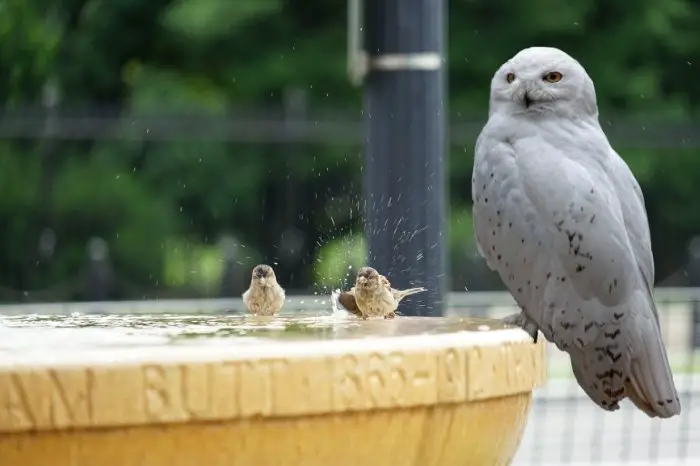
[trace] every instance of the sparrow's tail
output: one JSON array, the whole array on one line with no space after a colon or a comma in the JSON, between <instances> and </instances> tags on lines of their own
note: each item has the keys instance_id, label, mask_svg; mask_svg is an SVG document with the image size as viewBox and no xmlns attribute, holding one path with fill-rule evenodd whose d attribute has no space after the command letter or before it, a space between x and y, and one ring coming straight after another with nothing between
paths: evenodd
<instances>
[{"instance_id":1,"label":"sparrow's tail","mask_svg":"<svg viewBox=\"0 0 700 466\"><path fill-rule=\"evenodd\" d=\"M420 287L415 287L417 288L412 288L404 290L396 290L394 289L392 290L395 298L397 301L401 301L404 298L411 295L426 291L426 288Z\"/></svg>"}]
</instances>

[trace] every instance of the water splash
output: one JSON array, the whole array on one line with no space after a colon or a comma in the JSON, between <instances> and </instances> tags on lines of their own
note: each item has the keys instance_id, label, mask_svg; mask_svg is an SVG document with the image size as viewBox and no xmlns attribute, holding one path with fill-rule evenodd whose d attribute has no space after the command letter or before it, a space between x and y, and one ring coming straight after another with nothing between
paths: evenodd
<instances>
[{"instance_id":1,"label":"water splash","mask_svg":"<svg viewBox=\"0 0 700 466\"><path fill-rule=\"evenodd\" d=\"M330 317L336 319L348 319L352 315L342 307L339 301L340 289L334 289L331 293L331 300L332 313Z\"/></svg>"}]
</instances>

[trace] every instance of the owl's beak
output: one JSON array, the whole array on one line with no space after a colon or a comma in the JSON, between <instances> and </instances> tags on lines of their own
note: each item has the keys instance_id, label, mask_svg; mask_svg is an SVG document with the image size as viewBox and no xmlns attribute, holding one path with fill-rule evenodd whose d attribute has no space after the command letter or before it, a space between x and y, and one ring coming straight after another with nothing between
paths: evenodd
<instances>
[{"instance_id":1,"label":"owl's beak","mask_svg":"<svg viewBox=\"0 0 700 466\"><path fill-rule=\"evenodd\" d=\"M524 94L523 101L524 103L526 108L530 108L529 107L533 102L528 93L527 92Z\"/></svg>"}]
</instances>

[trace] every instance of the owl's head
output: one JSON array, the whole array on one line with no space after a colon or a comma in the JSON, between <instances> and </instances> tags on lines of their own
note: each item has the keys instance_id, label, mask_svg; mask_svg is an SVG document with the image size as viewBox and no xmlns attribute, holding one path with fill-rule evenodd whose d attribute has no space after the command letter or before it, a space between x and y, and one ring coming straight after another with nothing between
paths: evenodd
<instances>
[{"instance_id":1,"label":"owl's head","mask_svg":"<svg viewBox=\"0 0 700 466\"><path fill-rule=\"evenodd\" d=\"M490 113L499 112L537 116L552 115L574 117L592 116L597 117L598 112L594 84L584 68L573 58L559 49L547 47L531 47L522 50L501 66L494 76L491 83Z\"/></svg>"}]
</instances>

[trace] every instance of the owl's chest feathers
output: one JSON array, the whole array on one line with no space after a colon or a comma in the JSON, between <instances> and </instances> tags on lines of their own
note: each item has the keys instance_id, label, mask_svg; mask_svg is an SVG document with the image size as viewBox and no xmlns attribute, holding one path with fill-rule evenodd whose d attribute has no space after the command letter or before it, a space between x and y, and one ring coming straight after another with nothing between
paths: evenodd
<instances>
[{"instance_id":1,"label":"owl's chest feathers","mask_svg":"<svg viewBox=\"0 0 700 466\"><path fill-rule=\"evenodd\" d=\"M487 148L499 144L506 144L514 150L506 154L513 158L523 157L540 158L544 153L543 148L547 147L561 157L579 161L585 158L607 158L610 151L610 146L596 119L558 118L554 116L533 118L526 115L508 115L504 116L493 116L487 123L479 139L485 141Z\"/></svg>"},{"instance_id":2,"label":"owl's chest feathers","mask_svg":"<svg viewBox=\"0 0 700 466\"><path fill-rule=\"evenodd\" d=\"M571 171L564 166L574 164L581 167L592 176L601 180L607 180L611 158L614 154L604 134L595 121L542 119L533 121L519 117L503 118L493 117L487 124L477 142L473 182L473 193L475 201L491 198L502 202L527 203L523 196L529 186L538 185L541 191L545 191L553 178L560 177L570 178ZM571 197L576 188L577 180L571 178ZM560 196L567 193L556 193Z\"/></svg>"},{"instance_id":3,"label":"owl's chest feathers","mask_svg":"<svg viewBox=\"0 0 700 466\"><path fill-rule=\"evenodd\" d=\"M518 165L517 156L538 157L537 153L522 152L519 156L514 146L528 143L527 139L533 139L537 132L528 124L523 134L510 129L504 138L495 127L484 131L480 143L484 145L477 149L478 156L475 162L473 185L475 232L481 249L489 266L498 272L520 306L524 308L535 308L541 300L549 279L545 270L548 260L547 248L551 247L551 240L546 233L541 231L543 223L526 192Z\"/></svg>"},{"instance_id":4,"label":"owl's chest feathers","mask_svg":"<svg viewBox=\"0 0 700 466\"><path fill-rule=\"evenodd\" d=\"M569 325L568 306L575 310L584 307L564 270L559 256L553 252L560 234L553 226L550 217L558 212L546 209L546 199L574 200L589 193L577 191L577 176L595 179L599 192L608 192L610 166L606 163L614 154L606 140L602 141L597 135L577 141L572 138L578 133L570 129L546 131L548 127L535 128L525 124L525 134L518 129L510 129L501 133L494 126L481 134L475 162L473 183L475 232L481 249L490 267L496 270L518 303L542 329L551 341L552 334L546 324L553 319L563 319ZM572 161L586 170L559 170L561 160ZM578 211L559 211L577 224ZM571 190L559 183L557 189L551 181L563 178L568 180ZM539 198L528 195L528 187L538 186ZM565 295L569 301L554 299ZM566 307L549 309L554 304Z\"/></svg>"}]
</instances>

